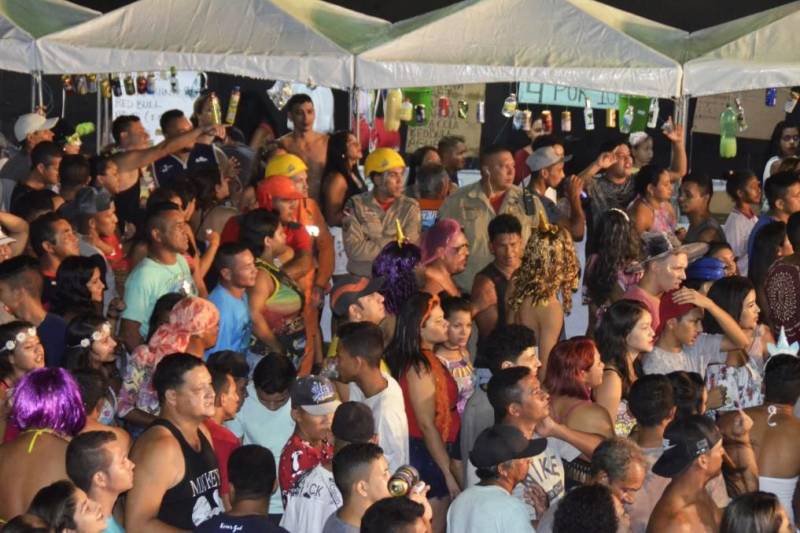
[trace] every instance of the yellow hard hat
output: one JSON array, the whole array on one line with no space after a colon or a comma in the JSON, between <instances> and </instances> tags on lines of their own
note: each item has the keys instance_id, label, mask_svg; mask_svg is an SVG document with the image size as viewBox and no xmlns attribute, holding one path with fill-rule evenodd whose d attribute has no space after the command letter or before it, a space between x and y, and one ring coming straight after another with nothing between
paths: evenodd
<instances>
[{"instance_id":1,"label":"yellow hard hat","mask_svg":"<svg viewBox=\"0 0 800 533\"><path fill-rule=\"evenodd\" d=\"M265 177L267 178L278 175L292 177L303 171L307 171L308 168L304 161L296 155L287 153L275 156L268 161L265 172Z\"/></svg>"},{"instance_id":2,"label":"yellow hard hat","mask_svg":"<svg viewBox=\"0 0 800 533\"><path fill-rule=\"evenodd\" d=\"M365 162L364 169L366 176L370 176L374 172L382 173L388 170L399 167L405 168L406 164L401 155L395 150L388 148L378 148L368 155Z\"/></svg>"}]
</instances>

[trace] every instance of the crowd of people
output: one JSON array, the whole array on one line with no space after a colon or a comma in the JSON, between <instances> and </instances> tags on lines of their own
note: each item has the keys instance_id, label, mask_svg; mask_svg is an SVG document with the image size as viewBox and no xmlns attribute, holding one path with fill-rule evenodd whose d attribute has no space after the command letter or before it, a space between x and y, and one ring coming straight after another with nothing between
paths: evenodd
<instances>
[{"instance_id":1,"label":"crowd of people","mask_svg":"<svg viewBox=\"0 0 800 533\"><path fill-rule=\"evenodd\" d=\"M777 124L764 173L738 169L720 177L734 206L725 220L710 212L713 179L688 169L681 124L664 133L671 146L669 168L656 166L652 138L643 131L607 142L581 173L565 176L565 142L532 124L529 145L515 152L501 145L485 146L478 155L479 181L464 183L465 139L450 135L407 156L384 146L364 155L355 134L314 132L315 109L310 96L298 94L285 107L294 129L278 139L264 126L249 141L238 129L215 124L212 98L200 95L191 118L174 109L160 117L165 140L154 145L137 115L114 119L113 144L91 159L53 138L55 121L35 112L19 117L13 131L21 149L0 168L0 480L0 527L9 532L285 532L296 533L716 531L784 533L795 530L800 457L793 449L800 432L800 191L799 128L788 121ZM565 320L578 296L587 306L586 334L566 338ZM580 258L575 242L583 240L587 254Z\"/></svg>"}]
</instances>

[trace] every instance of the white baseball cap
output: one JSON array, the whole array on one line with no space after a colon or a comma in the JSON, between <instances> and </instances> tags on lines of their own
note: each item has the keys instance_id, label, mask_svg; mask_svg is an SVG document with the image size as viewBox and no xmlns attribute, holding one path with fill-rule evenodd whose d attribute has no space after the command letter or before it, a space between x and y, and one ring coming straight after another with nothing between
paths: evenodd
<instances>
[{"instance_id":1,"label":"white baseball cap","mask_svg":"<svg viewBox=\"0 0 800 533\"><path fill-rule=\"evenodd\" d=\"M49 119L38 113L29 113L20 116L16 121L14 127L14 134L18 142L22 142L26 138L28 134L39 131L52 129L58 121L58 117Z\"/></svg>"},{"instance_id":2,"label":"white baseball cap","mask_svg":"<svg viewBox=\"0 0 800 533\"><path fill-rule=\"evenodd\" d=\"M0 228L0 245L10 244L11 243L16 242L16 239L7 235Z\"/></svg>"}]
</instances>

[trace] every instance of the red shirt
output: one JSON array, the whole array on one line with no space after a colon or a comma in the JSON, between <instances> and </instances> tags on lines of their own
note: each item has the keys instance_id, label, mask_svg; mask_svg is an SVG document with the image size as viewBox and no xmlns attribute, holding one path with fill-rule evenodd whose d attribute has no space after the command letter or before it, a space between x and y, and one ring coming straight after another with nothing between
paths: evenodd
<instances>
[{"instance_id":1,"label":"red shirt","mask_svg":"<svg viewBox=\"0 0 800 533\"><path fill-rule=\"evenodd\" d=\"M514 156L515 170L515 175L514 184L519 185L527 176L531 175L531 171L527 164L527 159L532 153L523 148L516 152Z\"/></svg>"},{"instance_id":2,"label":"red shirt","mask_svg":"<svg viewBox=\"0 0 800 533\"><path fill-rule=\"evenodd\" d=\"M220 495L229 494L230 490L228 474L228 461L234 450L241 446L241 441L229 430L225 427L218 424L213 419L207 419L205 424L211 435L215 454L218 462L221 481L220 486Z\"/></svg>"},{"instance_id":3,"label":"red shirt","mask_svg":"<svg viewBox=\"0 0 800 533\"><path fill-rule=\"evenodd\" d=\"M494 209L495 213L498 213L506 196L507 192L493 198L490 198L490 203Z\"/></svg>"},{"instance_id":4,"label":"red shirt","mask_svg":"<svg viewBox=\"0 0 800 533\"><path fill-rule=\"evenodd\" d=\"M128 260L125 256L121 243L117 235L113 234L105 237L100 237L100 240L112 247L113 251L105 256L113 271L117 271L128 272L130 269L130 265Z\"/></svg>"},{"instance_id":5,"label":"red shirt","mask_svg":"<svg viewBox=\"0 0 800 533\"><path fill-rule=\"evenodd\" d=\"M334 453L333 445L325 441L321 448L315 448L308 441L304 441L300 436L294 433L284 447L280 456L278 471L279 484L284 505L286 505L288 491L292 489L299 478L306 472L321 464L327 463L332 460Z\"/></svg>"}]
</instances>

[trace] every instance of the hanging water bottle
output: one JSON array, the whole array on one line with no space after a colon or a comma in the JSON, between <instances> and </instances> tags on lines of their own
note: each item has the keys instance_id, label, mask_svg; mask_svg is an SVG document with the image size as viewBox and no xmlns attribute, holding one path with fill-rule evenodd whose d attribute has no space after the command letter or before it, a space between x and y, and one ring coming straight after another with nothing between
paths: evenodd
<instances>
[{"instance_id":1,"label":"hanging water bottle","mask_svg":"<svg viewBox=\"0 0 800 533\"><path fill-rule=\"evenodd\" d=\"M517 98L515 93L510 93L508 97L504 101L501 112L503 116L507 118L511 118L514 114L517 109Z\"/></svg>"},{"instance_id":2,"label":"hanging water bottle","mask_svg":"<svg viewBox=\"0 0 800 533\"><path fill-rule=\"evenodd\" d=\"M525 115L523 111L518 109L518 110L514 112L512 122L513 129L517 130L521 130L523 128Z\"/></svg>"},{"instance_id":3,"label":"hanging water bottle","mask_svg":"<svg viewBox=\"0 0 800 533\"><path fill-rule=\"evenodd\" d=\"M585 129L588 131L592 131L595 127L594 120L594 113L591 104L590 98L587 97L585 101L584 116Z\"/></svg>"},{"instance_id":4,"label":"hanging water bottle","mask_svg":"<svg viewBox=\"0 0 800 533\"><path fill-rule=\"evenodd\" d=\"M629 104L624 114L620 125L620 129L621 133L626 134L630 133L634 118L634 106Z\"/></svg>"},{"instance_id":5,"label":"hanging water bottle","mask_svg":"<svg viewBox=\"0 0 800 533\"><path fill-rule=\"evenodd\" d=\"M648 117L647 128L655 128L657 125L657 121L659 113L659 105L658 98L652 98L650 104L648 113Z\"/></svg>"},{"instance_id":6,"label":"hanging water bottle","mask_svg":"<svg viewBox=\"0 0 800 533\"><path fill-rule=\"evenodd\" d=\"M720 157L726 159L735 158L737 153L737 146L736 135L738 127L737 113L733 109L731 105L727 104L725 109L720 116Z\"/></svg>"}]
</instances>

